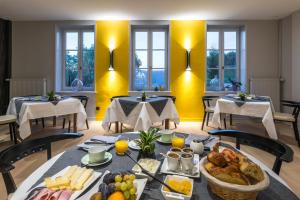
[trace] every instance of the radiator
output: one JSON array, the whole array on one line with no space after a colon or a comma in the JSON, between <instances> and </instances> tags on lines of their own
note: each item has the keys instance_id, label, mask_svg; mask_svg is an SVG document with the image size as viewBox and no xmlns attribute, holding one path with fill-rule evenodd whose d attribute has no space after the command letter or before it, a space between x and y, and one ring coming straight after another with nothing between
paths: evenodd
<instances>
[{"instance_id":1,"label":"radiator","mask_svg":"<svg viewBox=\"0 0 300 200\"><path fill-rule=\"evenodd\" d=\"M280 110L280 79L278 78L251 78L250 81L250 93L252 94L271 97L273 105L275 110L278 111Z\"/></svg>"},{"instance_id":2,"label":"radiator","mask_svg":"<svg viewBox=\"0 0 300 200\"><path fill-rule=\"evenodd\" d=\"M10 85L10 98L18 96L35 95L44 95L45 97L47 90L47 79L43 78L11 78L13 79L9 79Z\"/></svg>"}]
</instances>

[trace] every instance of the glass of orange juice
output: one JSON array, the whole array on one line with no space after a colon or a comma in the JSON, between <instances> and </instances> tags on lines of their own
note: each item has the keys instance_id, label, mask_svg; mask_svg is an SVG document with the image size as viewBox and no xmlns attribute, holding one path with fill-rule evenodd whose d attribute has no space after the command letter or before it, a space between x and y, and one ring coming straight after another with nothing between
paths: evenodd
<instances>
[{"instance_id":1,"label":"glass of orange juice","mask_svg":"<svg viewBox=\"0 0 300 200\"><path fill-rule=\"evenodd\" d=\"M185 138L180 136L174 135L172 139L172 147L183 148L185 147Z\"/></svg>"},{"instance_id":2,"label":"glass of orange juice","mask_svg":"<svg viewBox=\"0 0 300 200\"><path fill-rule=\"evenodd\" d=\"M116 141L115 144L116 153L119 155L125 155L125 153L128 149L128 139L120 139Z\"/></svg>"}]
</instances>

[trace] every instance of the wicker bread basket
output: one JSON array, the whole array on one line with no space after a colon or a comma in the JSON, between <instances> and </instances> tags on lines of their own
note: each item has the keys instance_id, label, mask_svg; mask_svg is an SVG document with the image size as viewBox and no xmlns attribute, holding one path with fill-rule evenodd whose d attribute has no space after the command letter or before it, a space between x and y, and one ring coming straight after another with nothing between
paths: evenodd
<instances>
[{"instance_id":1,"label":"wicker bread basket","mask_svg":"<svg viewBox=\"0 0 300 200\"><path fill-rule=\"evenodd\" d=\"M269 186L269 178L265 171L263 171L264 175L264 180L254 185L241 185L224 182L214 177L208 173L204 167L204 166L208 161L207 162L207 157L203 157L200 162L200 170L202 175L206 177L209 186L212 192L221 198L225 200L255 200L259 192L263 190Z\"/></svg>"}]
</instances>

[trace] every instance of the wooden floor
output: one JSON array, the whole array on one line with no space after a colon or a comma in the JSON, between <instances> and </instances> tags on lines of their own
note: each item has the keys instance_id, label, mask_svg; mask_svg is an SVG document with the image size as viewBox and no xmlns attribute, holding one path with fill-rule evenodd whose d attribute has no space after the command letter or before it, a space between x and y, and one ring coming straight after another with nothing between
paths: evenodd
<instances>
[{"instance_id":1,"label":"wooden floor","mask_svg":"<svg viewBox=\"0 0 300 200\"><path fill-rule=\"evenodd\" d=\"M291 127L287 124L280 124L276 126L279 135L279 139L290 145L294 151L294 161L291 163L283 163L280 175L290 186L299 198L300 196L300 186L299 182L300 178L300 148L297 147ZM17 185L18 185L37 168L46 161L46 152L41 152L30 156L16 163L15 168L12 173ZM84 141L94 135L113 134L113 132L106 132L101 126L101 122L97 121L90 121L90 129L80 131L85 134L82 138L62 141L53 144L53 155L60 153L66 149ZM242 119L234 119L234 125L230 128L235 129L242 130L261 135L267 135L267 134L259 119L252 119L244 118ZM32 135L29 139L46 136L46 135L64 132L61 127L61 123L59 121L56 128L51 127L51 121L48 120L47 127L43 129L41 125L34 125ZM195 122L182 122L176 130L187 133L202 134L207 134L206 131L212 129L209 127L205 127L205 131L201 131L201 123ZM272 167L275 158L271 155L262 151L249 147L242 146L242 150L253 155L267 165L267 166ZM0 199L7 199L6 192L2 177L0 179ZM0 142L0 150L4 149L12 143L8 141ZM1 129L1 137L5 136L5 140L9 140L9 137L6 130ZM171 128L173 128L173 124L171 122Z\"/></svg>"}]
</instances>

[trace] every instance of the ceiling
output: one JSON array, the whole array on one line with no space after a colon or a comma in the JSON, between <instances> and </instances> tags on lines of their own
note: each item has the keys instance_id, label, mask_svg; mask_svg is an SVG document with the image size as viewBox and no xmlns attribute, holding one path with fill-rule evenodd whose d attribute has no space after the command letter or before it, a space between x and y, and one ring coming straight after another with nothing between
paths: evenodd
<instances>
[{"instance_id":1,"label":"ceiling","mask_svg":"<svg viewBox=\"0 0 300 200\"><path fill-rule=\"evenodd\" d=\"M118 20L122 19L135 20L164 20L179 19L183 20L190 19L221 20L233 20L274 19L282 18L290 14L295 11L300 9L300 0L0 0L0 18L4 18L14 20L99 20L103 19L108 20Z\"/></svg>"}]
</instances>

